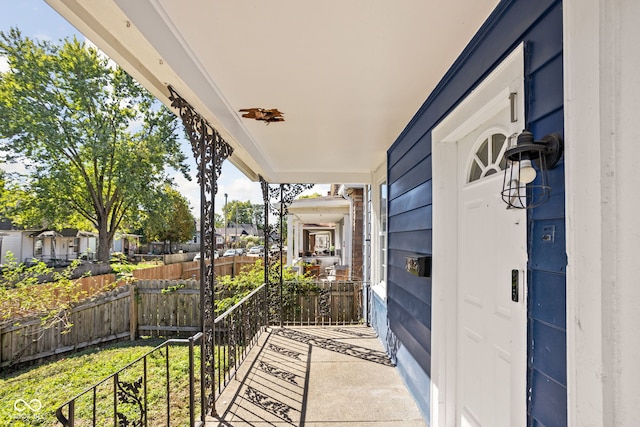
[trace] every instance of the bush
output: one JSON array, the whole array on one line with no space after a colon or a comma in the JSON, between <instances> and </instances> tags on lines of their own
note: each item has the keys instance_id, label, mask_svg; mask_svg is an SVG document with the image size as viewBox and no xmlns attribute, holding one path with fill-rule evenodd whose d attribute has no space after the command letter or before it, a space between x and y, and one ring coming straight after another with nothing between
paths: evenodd
<instances>
[{"instance_id":1,"label":"bush","mask_svg":"<svg viewBox=\"0 0 640 427\"><path fill-rule=\"evenodd\" d=\"M247 295L264 283L264 263L262 259L258 259L254 264L243 267L239 273L234 277L228 276L222 276L217 279L216 290L220 297L216 299L216 315L220 315L232 307ZM283 277L285 284L283 291L286 294L299 293L300 291L315 290L315 285L312 278L298 275L294 270L286 266L283 270ZM271 277L276 277L281 264L277 263L270 266L270 271Z\"/></svg>"},{"instance_id":2,"label":"bush","mask_svg":"<svg viewBox=\"0 0 640 427\"><path fill-rule=\"evenodd\" d=\"M7 252L7 262L3 265L0 280L0 321L11 319L13 320L30 315L37 315L41 318L42 326L46 328L62 322L66 332L73 326L66 317L67 310L74 304L83 299L87 295L71 278L74 271L79 264L80 260L75 260L61 272L55 271L41 261L29 266L22 263L18 263L12 253ZM39 284L39 278L44 275L52 275L53 280L49 283Z\"/></svg>"}]
</instances>

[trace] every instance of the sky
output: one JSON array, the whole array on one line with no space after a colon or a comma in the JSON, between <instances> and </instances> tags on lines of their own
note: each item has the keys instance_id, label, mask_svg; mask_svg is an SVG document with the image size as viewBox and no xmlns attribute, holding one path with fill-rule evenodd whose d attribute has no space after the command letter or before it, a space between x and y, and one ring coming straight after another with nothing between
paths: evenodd
<instances>
[{"instance_id":1,"label":"sky","mask_svg":"<svg viewBox=\"0 0 640 427\"><path fill-rule=\"evenodd\" d=\"M0 31L7 32L11 27L16 27L26 36L54 42L74 35L80 40L87 39L48 5L42 0L0 0ZM215 199L215 212L221 212L224 204L224 194L228 193L228 201L238 200L243 202L250 201L255 204L262 204L262 195L259 183L251 181L247 178L229 162L225 161L218 182L218 192ZM199 186L196 179L196 166L192 156L189 142L183 138L181 150L186 154L189 161L191 181L186 180L180 173L171 173L178 189L189 202L195 217L199 216L200 205ZM318 192L324 195L328 189L327 185L317 186L303 194ZM6 71L8 67L5 59L0 56L0 71ZM2 164L1 168L9 170L15 170L16 166Z\"/></svg>"}]
</instances>

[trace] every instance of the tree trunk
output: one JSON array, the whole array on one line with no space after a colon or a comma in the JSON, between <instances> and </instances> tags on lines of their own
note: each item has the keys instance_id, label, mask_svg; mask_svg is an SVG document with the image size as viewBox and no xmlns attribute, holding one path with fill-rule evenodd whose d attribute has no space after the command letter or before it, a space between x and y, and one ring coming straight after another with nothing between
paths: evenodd
<instances>
[{"instance_id":1,"label":"tree trunk","mask_svg":"<svg viewBox=\"0 0 640 427\"><path fill-rule=\"evenodd\" d=\"M107 224L99 224L98 232L99 234L98 238L97 257L97 261L102 262L109 262L110 256L110 252L113 241L114 233L110 232L107 228Z\"/></svg>"},{"instance_id":2,"label":"tree trunk","mask_svg":"<svg viewBox=\"0 0 640 427\"><path fill-rule=\"evenodd\" d=\"M108 232L100 232L98 238L97 257L97 261L102 262L108 262L110 257L110 252L111 242L109 238Z\"/></svg>"}]
</instances>

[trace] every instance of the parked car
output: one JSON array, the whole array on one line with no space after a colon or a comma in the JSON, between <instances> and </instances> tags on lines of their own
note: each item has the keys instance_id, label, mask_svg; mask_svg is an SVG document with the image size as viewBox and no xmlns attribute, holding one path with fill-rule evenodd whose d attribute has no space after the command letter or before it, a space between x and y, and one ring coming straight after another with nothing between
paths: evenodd
<instances>
[{"instance_id":1,"label":"parked car","mask_svg":"<svg viewBox=\"0 0 640 427\"><path fill-rule=\"evenodd\" d=\"M258 246L251 247L249 251L248 252L249 255L263 255L264 253L264 246L260 246L262 245Z\"/></svg>"},{"instance_id":2,"label":"parked car","mask_svg":"<svg viewBox=\"0 0 640 427\"><path fill-rule=\"evenodd\" d=\"M242 255L247 251L243 248L236 248L235 251L236 251L236 255Z\"/></svg>"},{"instance_id":3,"label":"parked car","mask_svg":"<svg viewBox=\"0 0 640 427\"><path fill-rule=\"evenodd\" d=\"M237 254L235 249L228 249L224 252L223 257L225 257L236 256Z\"/></svg>"},{"instance_id":4,"label":"parked car","mask_svg":"<svg viewBox=\"0 0 640 427\"><path fill-rule=\"evenodd\" d=\"M269 248L270 254L276 254L280 252L280 250L279 245L275 244L274 244ZM286 253L287 251L287 246L283 246L283 252Z\"/></svg>"},{"instance_id":5,"label":"parked car","mask_svg":"<svg viewBox=\"0 0 640 427\"><path fill-rule=\"evenodd\" d=\"M201 258L201 253L198 253L194 256L193 261L199 261ZM214 251L214 259L216 259L220 256L219 255L217 251Z\"/></svg>"}]
</instances>

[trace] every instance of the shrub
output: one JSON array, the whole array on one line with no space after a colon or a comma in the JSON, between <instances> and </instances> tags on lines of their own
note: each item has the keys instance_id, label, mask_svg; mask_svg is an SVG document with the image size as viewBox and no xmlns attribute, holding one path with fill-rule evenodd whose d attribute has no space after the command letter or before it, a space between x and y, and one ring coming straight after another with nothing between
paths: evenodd
<instances>
[{"instance_id":1,"label":"shrub","mask_svg":"<svg viewBox=\"0 0 640 427\"><path fill-rule=\"evenodd\" d=\"M217 293L220 297L216 299L216 315L220 315L237 303L244 297L264 283L264 263L262 259L258 259L254 264L243 267L239 273L234 277L228 276L222 276L218 278L216 286ZM285 285L282 292L286 295L315 289L315 285L312 278L298 275L294 270L287 266L283 270L283 278ZM270 273L271 277L276 277L281 264L277 263L270 266Z\"/></svg>"},{"instance_id":2,"label":"shrub","mask_svg":"<svg viewBox=\"0 0 640 427\"><path fill-rule=\"evenodd\" d=\"M11 319L13 320L30 315L39 315L44 328L62 323L66 332L73 326L69 321L66 315L67 311L72 305L85 298L86 292L71 279L73 272L79 264L80 260L74 260L70 265L60 272L48 267L41 261L29 266L22 263L18 263L12 253L8 252L7 257L7 262L3 265L0 280L0 321ZM39 284L40 277L51 274L52 281L43 284Z\"/></svg>"}]
</instances>

